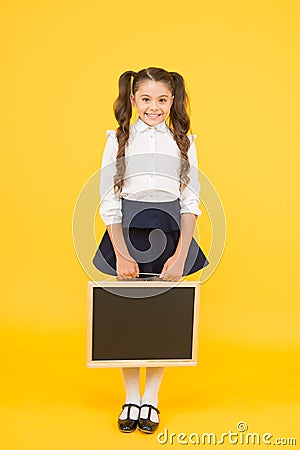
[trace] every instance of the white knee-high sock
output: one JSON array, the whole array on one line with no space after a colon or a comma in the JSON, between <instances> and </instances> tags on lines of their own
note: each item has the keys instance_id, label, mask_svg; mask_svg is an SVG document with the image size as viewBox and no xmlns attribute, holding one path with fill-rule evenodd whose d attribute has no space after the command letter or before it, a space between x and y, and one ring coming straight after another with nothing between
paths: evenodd
<instances>
[{"instance_id":1,"label":"white knee-high sock","mask_svg":"<svg viewBox=\"0 0 300 450\"><path fill-rule=\"evenodd\" d=\"M142 398L142 404L150 404L157 407L158 403L158 394L163 375L164 371L164 367L147 367L146 372L146 382L144 394ZM141 409L140 418L147 418L148 410L150 409L145 407ZM152 410L151 413L150 420L157 422L159 421L158 416L156 412Z\"/></svg>"},{"instance_id":2,"label":"white knee-high sock","mask_svg":"<svg viewBox=\"0 0 300 450\"><path fill-rule=\"evenodd\" d=\"M125 403L134 403L140 406L140 368L122 368L122 372L124 384L126 392L126 396ZM137 419L139 415L139 409L135 407L131 407L130 412L130 419ZM128 408L129 407L125 407L119 417L121 419L127 418Z\"/></svg>"}]
</instances>

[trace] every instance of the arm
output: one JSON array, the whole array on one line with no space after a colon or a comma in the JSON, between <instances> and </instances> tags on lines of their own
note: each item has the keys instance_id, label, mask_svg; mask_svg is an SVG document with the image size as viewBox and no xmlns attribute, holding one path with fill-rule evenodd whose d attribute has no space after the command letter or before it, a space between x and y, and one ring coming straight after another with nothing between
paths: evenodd
<instances>
[{"instance_id":1,"label":"arm","mask_svg":"<svg viewBox=\"0 0 300 450\"><path fill-rule=\"evenodd\" d=\"M124 238L122 226L122 217L121 202L119 194L114 192L113 179L116 169L116 156L118 148L118 142L114 131L110 130L106 133L108 138L104 151L102 159L102 164L100 176L100 216L105 224L115 252L116 258L116 270L119 279L125 279L138 276L139 272L139 269L137 264L129 254Z\"/></svg>"},{"instance_id":2,"label":"arm","mask_svg":"<svg viewBox=\"0 0 300 450\"><path fill-rule=\"evenodd\" d=\"M139 276L139 268L137 263L133 259L130 255L127 248L124 237L121 223L115 223L107 226L107 230L113 246L116 256L116 270L118 275L118 279L122 280L129 278L134 278Z\"/></svg>"},{"instance_id":3,"label":"arm","mask_svg":"<svg viewBox=\"0 0 300 450\"><path fill-rule=\"evenodd\" d=\"M174 254L166 262L164 266L160 277L164 280L171 281L178 281L182 276L186 259L192 238L197 218L203 212L198 208L199 203L200 185L198 178L198 164L196 148L194 142L194 138L190 135L191 142L188 155L189 156L190 168L189 174L190 179L189 183L182 192L180 198L181 220L181 228L179 240Z\"/></svg>"},{"instance_id":4,"label":"arm","mask_svg":"<svg viewBox=\"0 0 300 450\"><path fill-rule=\"evenodd\" d=\"M197 215L190 213L182 213L181 216L181 228L179 240L174 254L168 259L164 265L160 278L166 281L179 281L182 276L187 255L192 238L197 217Z\"/></svg>"},{"instance_id":5,"label":"arm","mask_svg":"<svg viewBox=\"0 0 300 450\"><path fill-rule=\"evenodd\" d=\"M188 252L192 238L197 218L197 216L191 213L182 213L181 216L181 229L179 241L175 252L176 256L180 258L185 262Z\"/></svg>"}]
</instances>

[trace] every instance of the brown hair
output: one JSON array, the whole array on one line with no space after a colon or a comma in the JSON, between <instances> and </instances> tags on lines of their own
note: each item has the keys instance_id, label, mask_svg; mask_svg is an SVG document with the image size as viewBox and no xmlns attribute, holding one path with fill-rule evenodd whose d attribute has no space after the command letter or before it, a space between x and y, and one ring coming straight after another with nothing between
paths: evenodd
<instances>
[{"instance_id":1,"label":"brown hair","mask_svg":"<svg viewBox=\"0 0 300 450\"><path fill-rule=\"evenodd\" d=\"M190 129L189 106L189 101L183 78L178 72L169 72L160 68L151 67L146 69L142 69L137 73L133 71L127 71L122 74L119 79L119 95L113 105L115 116L119 125L116 132L118 143L118 151L116 157L116 173L114 177L114 188L116 193L121 190L125 173L125 149L129 140L130 121L132 114L132 107L130 99L131 89L134 96L143 80L150 80L165 83L174 96L174 100L170 109L169 120L168 126L180 150L181 156L180 190L183 190L190 180L187 174L190 168L188 157L188 150L190 146L190 141L187 135ZM132 88L131 87L131 80L133 77Z\"/></svg>"}]
</instances>

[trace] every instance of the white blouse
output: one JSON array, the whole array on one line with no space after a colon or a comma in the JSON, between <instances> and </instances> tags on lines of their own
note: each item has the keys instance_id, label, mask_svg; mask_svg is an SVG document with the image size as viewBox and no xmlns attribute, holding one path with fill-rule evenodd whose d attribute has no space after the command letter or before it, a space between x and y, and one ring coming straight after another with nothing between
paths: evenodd
<instances>
[{"instance_id":1,"label":"white blouse","mask_svg":"<svg viewBox=\"0 0 300 450\"><path fill-rule=\"evenodd\" d=\"M190 181L186 188L180 193L180 168L181 162L180 151L167 124L163 122L156 126L149 126L139 118L131 125L129 138L125 153L125 162L126 168L122 192L114 193L113 178L116 172L116 156L118 149L118 143L115 130L107 130L106 135L108 139L103 154L100 175L100 215L105 225L122 222L121 197L138 201L160 202L173 201L180 198L180 213L192 213L198 216L203 212L198 208L199 202L200 184L198 178L198 166L196 148L194 143L195 135L188 135L191 143L188 153L190 165L190 170L188 174Z\"/></svg>"}]
</instances>

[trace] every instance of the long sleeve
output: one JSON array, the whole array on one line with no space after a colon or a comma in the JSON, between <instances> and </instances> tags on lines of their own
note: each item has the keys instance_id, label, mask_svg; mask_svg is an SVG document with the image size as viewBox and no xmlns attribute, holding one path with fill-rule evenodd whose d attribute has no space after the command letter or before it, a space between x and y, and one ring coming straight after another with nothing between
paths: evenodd
<instances>
[{"instance_id":1,"label":"long sleeve","mask_svg":"<svg viewBox=\"0 0 300 450\"><path fill-rule=\"evenodd\" d=\"M191 144L189 149L188 154L190 165L190 170L188 174L190 178L190 182L189 183L182 192L180 196L180 201L181 213L192 213L198 216L202 214L202 212L199 208L200 198L200 189L201 187L198 178L198 161L197 156L196 147L194 142L195 136L188 136L191 140Z\"/></svg>"},{"instance_id":2,"label":"long sleeve","mask_svg":"<svg viewBox=\"0 0 300 450\"><path fill-rule=\"evenodd\" d=\"M100 207L99 214L106 226L115 223L122 223L122 217L120 193L115 193L113 187L114 183L113 179L116 172L116 156L118 149L118 143L115 131L109 130L105 133L108 139L103 153L100 175Z\"/></svg>"}]
</instances>

